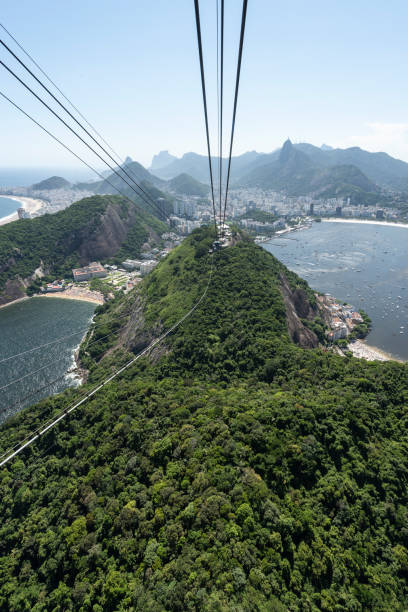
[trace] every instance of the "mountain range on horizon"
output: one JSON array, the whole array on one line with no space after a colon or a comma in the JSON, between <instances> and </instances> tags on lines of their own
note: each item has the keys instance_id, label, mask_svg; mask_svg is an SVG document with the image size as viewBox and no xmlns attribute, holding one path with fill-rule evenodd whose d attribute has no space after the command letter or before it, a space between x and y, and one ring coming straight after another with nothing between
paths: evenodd
<instances>
[{"instance_id":1,"label":"mountain range on horizon","mask_svg":"<svg viewBox=\"0 0 408 612\"><path fill-rule=\"evenodd\" d=\"M258 187L287 191L289 195L308 195L309 193L341 195L345 192L362 192L376 194L383 190L400 192L408 190L408 163L381 152L372 153L357 147L344 149L334 148L324 144L320 147L307 143L293 143L288 139L282 147L270 153L260 153L252 151L233 157L231 167L231 186ZM180 158L173 156L167 151L162 151L154 156L149 172L164 180L169 180L182 173L186 173L201 182L209 184L208 157L192 152L186 153ZM218 168L219 157L213 157L213 169ZM281 152L290 148L291 154L281 158ZM223 158L224 177L227 169L227 159Z\"/></svg>"},{"instance_id":2,"label":"mountain range on horizon","mask_svg":"<svg viewBox=\"0 0 408 612\"><path fill-rule=\"evenodd\" d=\"M285 193L290 196L310 196L324 198L350 198L351 204L371 204L394 205L397 200L405 202L405 194L408 190L408 163L394 158L385 153L372 153L357 147L345 149L335 149L327 145L317 147L308 143L292 143L288 138L281 148L269 153L248 152L232 158L230 187L235 188L260 188ZM128 156L121 167L140 184L155 196L167 199L169 208L172 196L181 194L189 196L206 197L209 193L209 172L207 156L189 152L178 158L162 150L153 160L149 170ZM114 173L103 172L104 180L75 184L70 186L82 189L89 189L98 194L114 194L117 188L126 196L132 198L134 191ZM69 184L63 178L53 176L31 187L35 189L60 187ZM213 157L213 178L217 181L219 157ZM223 177L227 172L227 159L223 158ZM125 176L127 182L131 179Z\"/></svg>"}]
</instances>

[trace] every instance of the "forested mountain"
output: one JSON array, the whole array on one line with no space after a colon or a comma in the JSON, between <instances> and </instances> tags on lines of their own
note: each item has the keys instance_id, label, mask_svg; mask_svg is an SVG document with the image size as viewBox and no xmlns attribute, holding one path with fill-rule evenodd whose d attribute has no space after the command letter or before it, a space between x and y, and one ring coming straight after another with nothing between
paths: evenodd
<instances>
[{"instance_id":1,"label":"forested mountain","mask_svg":"<svg viewBox=\"0 0 408 612\"><path fill-rule=\"evenodd\" d=\"M373 183L382 188L404 191L408 190L408 163L394 158L383 152L374 153L366 151L358 147L353 147L345 149L334 149L325 145L320 148L307 143L298 143L293 145L295 149L308 155L311 162L317 167L324 168L336 166L354 166L358 169ZM178 159L173 159L168 164L154 170L155 175L165 179L172 178L181 173L186 172L201 182L209 183L208 160L206 156L201 156L194 153L189 153ZM253 170L272 163L278 160L281 148L271 153L258 153L254 151L232 158L231 173L232 179L239 182ZM218 158L214 158L216 167L218 167ZM222 167L226 168L226 162L224 158Z\"/></svg>"},{"instance_id":2,"label":"forested mountain","mask_svg":"<svg viewBox=\"0 0 408 612\"><path fill-rule=\"evenodd\" d=\"M4 304L25 295L26 287L33 282L35 271L51 275L70 276L72 267L95 260L118 256L122 258L139 255L142 244L148 240L158 240L158 234L166 230L166 225L147 213L139 206L120 196L93 196L72 204L69 208L51 215L45 215L32 219L22 219L0 227L0 304Z\"/></svg>"},{"instance_id":3,"label":"forested mountain","mask_svg":"<svg viewBox=\"0 0 408 612\"><path fill-rule=\"evenodd\" d=\"M204 291L212 269L212 280L205 299L191 316L150 357L136 363L0 472L1 556L0 609L7 611L33 610L282 611L404 611L408 597L408 430L407 426L408 366L397 363L369 363L302 346L311 345L322 330L313 296L306 283L285 269L275 258L240 235L234 235L235 245L209 256L208 250L213 238L209 229L196 230L154 270L138 289L98 310L98 317L81 350L81 361L90 370L86 389L90 389L187 312ZM0 428L0 449L8 448L84 392L71 390L26 410ZM86 348L91 339L104 338L111 331L113 335Z\"/></svg>"},{"instance_id":4,"label":"forested mountain","mask_svg":"<svg viewBox=\"0 0 408 612\"><path fill-rule=\"evenodd\" d=\"M65 188L69 188L72 184L64 178L57 176L53 176L40 182L32 185L32 190L49 190Z\"/></svg>"},{"instance_id":5,"label":"forested mountain","mask_svg":"<svg viewBox=\"0 0 408 612\"><path fill-rule=\"evenodd\" d=\"M306 143L301 143L294 146L299 150L304 152L314 161L320 165L327 166L332 166L340 164L352 164L358 168L372 181L381 187L404 191L408 190L408 164L401 160L396 159L383 152L372 153L364 150L358 147L353 147L346 149L322 149Z\"/></svg>"},{"instance_id":6,"label":"forested mountain","mask_svg":"<svg viewBox=\"0 0 408 612\"><path fill-rule=\"evenodd\" d=\"M177 159L176 157L170 154L167 150L163 150L153 157L151 165L149 170L153 172L163 167L168 165Z\"/></svg>"},{"instance_id":7,"label":"forested mountain","mask_svg":"<svg viewBox=\"0 0 408 612\"><path fill-rule=\"evenodd\" d=\"M364 193L375 194L379 192L378 187L363 174L357 167L352 165L320 166L305 153L292 145L291 141L287 140L281 150L277 159L265 165L257 167L240 179L239 185L249 187L259 187L279 191L283 191L292 196L296 196L313 194L317 196L334 197L349 197L364 201L366 197Z\"/></svg>"},{"instance_id":8,"label":"forested mountain","mask_svg":"<svg viewBox=\"0 0 408 612\"><path fill-rule=\"evenodd\" d=\"M205 197L209 192L209 186L199 182L191 176L185 173L183 173L168 181L168 187L173 191L180 194Z\"/></svg>"},{"instance_id":9,"label":"forested mountain","mask_svg":"<svg viewBox=\"0 0 408 612\"><path fill-rule=\"evenodd\" d=\"M209 174L208 156L192 153L185 153L181 159L177 158L168 165L158 168L153 171L155 175L163 179L169 180L180 174L187 173L199 181L208 184L210 183ZM234 157L231 169L232 177L241 175L244 170L255 160L257 159L260 154L253 152L249 152L239 156ZM213 156L213 172L216 173L218 171L219 157ZM223 172L225 173L227 169L227 159L223 158Z\"/></svg>"}]
</instances>

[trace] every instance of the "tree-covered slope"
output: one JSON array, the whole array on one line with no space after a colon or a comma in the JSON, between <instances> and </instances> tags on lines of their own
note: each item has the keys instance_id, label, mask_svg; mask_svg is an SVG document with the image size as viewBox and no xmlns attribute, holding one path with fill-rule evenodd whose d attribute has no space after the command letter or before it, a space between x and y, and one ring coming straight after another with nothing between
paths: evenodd
<instances>
[{"instance_id":1,"label":"tree-covered slope","mask_svg":"<svg viewBox=\"0 0 408 612\"><path fill-rule=\"evenodd\" d=\"M32 190L49 190L65 188L69 188L72 184L64 178L57 176L53 176L40 182L32 185Z\"/></svg>"},{"instance_id":2,"label":"tree-covered slope","mask_svg":"<svg viewBox=\"0 0 408 612\"><path fill-rule=\"evenodd\" d=\"M29 283L34 271L41 267L43 272L56 275L70 275L72 267L97 259L112 257L120 253L122 257L137 256L143 243L152 235L163 232L167 226L148 214L135 204L119 196L93 196L81 200L62 211L52 215L47 214L33 219L23 219L0 227L0 303L4 303L21 296L24 289L24 283Z\"/></svg>"},{"instance_id":3,"label":"tree-covered slope","mask_svg":"<svg viewBox=\"0 0 408 612\"><path fill-rule=\"evenodd\" d=\"M313 349L305 351L290 340L281 290L283 273L293 290L303 290L313 308L312 294L302 280L291 274L272 256L244 239L214 255L211 283L205 301L152 358L137 363L0 472L0 506L3 519L0 536L0 608L6 610L104 610L323 611L405 610L408 593L408 494L408 374L406 365L395 363L370 363ZM198 230L156 268L139 289L100 309L92 339L115 329L114 343L95 354L84 345L81 358L90 367L89 388L126 360L139 343L171 325L203 293L212 266L208 248L212 238L208 230ZM12 445L84 391L69 391L23 412L0 428L0 450Z\"/></svg>"},{"instance_id":4,"label":"tree-covered slope","mask_svg":"<svg viewBox=\"0 0 408 612\"><path fill-rule=\"evenodd\" d=\"M377 202L380 198L377 186L363 174L359 168L351 164L335 165L319 165L316 160L294 146L288 139L282 147L278 158L266 164L255 167L250 172L240 179L239 184L246 187L258 187L280 191L284 191L292 196L309 195L328 197L350 197L354 202L364 203L373 199Z\"/></svg>"},{"instance_id":5,"label":"tree-covered slope","mask_svg":"<svg viewBox=\"0 0 408 612\"><path fill-rule=\"evenodd\" d=\"M169 181L168 184L171 190L181 194L196 196L200 196L202 197L208 195L209 191L209 186L198 181L191 176L185 173L182 173Z\"/></svg>"}]
</instances>

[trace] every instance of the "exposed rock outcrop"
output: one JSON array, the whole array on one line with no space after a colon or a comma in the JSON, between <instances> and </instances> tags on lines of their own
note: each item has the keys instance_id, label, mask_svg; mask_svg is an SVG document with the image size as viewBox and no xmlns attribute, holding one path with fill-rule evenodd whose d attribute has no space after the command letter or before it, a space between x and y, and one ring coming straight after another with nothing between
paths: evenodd
<instances>
[{"instance_id":1,"label":"exposed rock outcrop","mask_svg":"<svg viewBox=\"0 0 408 612\"><path fill-rule=\"evenodd\" d=\"M291 288L285 275L281 274L280 278L281 282L281 289L284 300L286 311L288 330L292 341L304 348L316 348L319 343L318 339L315 333L308 328L302 323L301 319L306 319L311 320L318 314L310 304L306 291L300 287L294 290Z\"/></svg>"}]
</instances>

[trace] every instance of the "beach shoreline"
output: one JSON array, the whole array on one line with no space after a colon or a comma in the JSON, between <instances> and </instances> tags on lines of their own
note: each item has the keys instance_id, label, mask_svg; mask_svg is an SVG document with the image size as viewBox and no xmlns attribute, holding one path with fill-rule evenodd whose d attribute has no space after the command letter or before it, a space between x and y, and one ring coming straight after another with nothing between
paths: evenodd
<instances>
[{"instance_id":1,"label":"beach shoreline","mask_svg":"<svg viewBox=\"0 0 408 612\"><path fill-rule=\"evenodd\" d=\"M322 218L320 222L339 223L353 223L358 224L379 225L384 226L397 227L408 228L408 223L389 222L385 221L371 220L344 218Z\"/></svg>"},{"instance_id":2,"label":"beach shoreline","mask_svg":"<svg viewBox=\"0 0 408 612\"><path fill-rule=\"evenodd\" d=\"M4 196L19 203L22 208L31 215L40 211L44 204L43 200L22 196L9 196L4 194ZM19 213L15 212L5 217L0 218L0 226L18 220L18 214Z\"/></svg>"},{"instance_id":3,"label":"beach shoreline","mask_svg":"<svg viewBox=\"0 0 408 612\"><path fill-rule=\"evenodd\" d=\"M34 297L61 299L69 299L79 301L83 301L100 305L104 304L104 299L103 295L96 292L91 292L87 293L83 292L80 294L72 292L68 289L64 290L66 291L53 293L48 293L37 295Z\"/></svg>"},{"instance_id":4,"label":"beach shoreline","mask_svg":"<svg viewBox=\"0 0 408 612\"><path fill-rule=\"evenodd\" d=\"M406 362L376 347L369 345L364 342L360 340L356 340L348 345L348 350L351 351L354 357L367 360L368 361L396 361L400 363L404 363Z\"/></svg>"}]
</instances>

